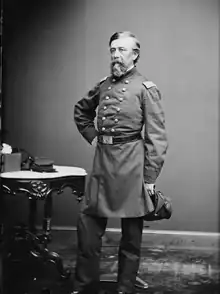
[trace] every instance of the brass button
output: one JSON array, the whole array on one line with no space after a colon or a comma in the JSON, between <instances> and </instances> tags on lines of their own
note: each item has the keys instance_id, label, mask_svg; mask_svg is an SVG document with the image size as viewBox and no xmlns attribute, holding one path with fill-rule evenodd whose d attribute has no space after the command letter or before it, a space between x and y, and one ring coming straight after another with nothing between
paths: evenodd
<instances>
[{"instance_id":1,"label":"brass button","mask_svg":"<svg viewBox=\"0 0 220 294\"><path fill-rule=\"evenodd\" d=\"M122 91L125 92L126 90L126 88L122 88Z\"/></svg>"},{"instance_id":2,"label":"brass button","mask_svg":"<svg viewBox=\"0 0 220 294\"><path fill-rule=\"evenodd\" d=\"M128 84L130 82L127 80L125 80L125 84Z\"/></svg>"},{"instance_id":3,"label":"brass button","mask_svg":"<svg viewBox=\"0 0 220 294\"><path fill-rule=\"evenodd\" d=\"M123 101L123 98L121 97L120 96L119 101Z\"/></svg>"},{"instance_id":4,"label":"brass button","mask_svg":"<svg viewBox=\"0 0 220 294\"><path fill-rule=\"evenodd\" d=\"M116 124L118 121L118 119L116 117L115 120Z\"/></svg>"},{"instance_id":5,"label":"brass button","mask_svg":"<svg viewBox=\"0 0 220 294\"><path fill-rule=\"evenodd\" d=\"M117 112L121 111L120 110L119 106L118 108L117 106Z\"/></svg>"},{"instance_id":6,"label":"brass button","mask_svg":"<svg viewBox=\"0 0 220 294\"><path fill-rule=\"evenodd\" d=\"M111 132L114 132L116 130L113 128L112 127Z\"/></svg>"},{"instance_id":7,"label":"brass button","mask_svg":"<svg viewBox=\"0 0 220 294\"><path fill-rule=\"evenodd\" d=\"M107 106L104 106L103 109L106 110L107 108Z\"/></svg>"},{"instance_id":8,"label":"brass button","mask_svg":"<svg viewBox=\"0 0 220 294\"><path fill-rule=\"evenodd\" d=\"M102 117L102 120L105 120L106 118L107 117Z\"/></svg>"},{"instance_id":9,"label":"brass button","mask_svg":"<svg viewBox=\"0 0 220 294\"><path fill-rule=\"evenodd\" d=\"M113 82L117 81L113 78L112 81Z\"/></svg>"},{"instance_id":10,"label":"brass button","mask_svg":"<svg viewBox=\"0 0 220 294\"><path fill-rule=\"evenodd\" d=\"M109 86L108 89L109 90L113 87Z\"/></svg>"},{"instance_id":11,"label":"brass button","mask_svg":"<svg viewBox=\"0 0 220 294\"><path fill-rule=\"evenodd\" d=\"M107 100L111 97L108 96L106 96L106 100Z\"/></svg>"},{"instance_id":12,"label":"brass button","mask_svg":"<svg viewBox=\"0 0 220 294\"><path fill-rule=\"evenodd\" d=\"M105 127L102 127L102 131L105 131Z\"/></svg>"}]
</instances>

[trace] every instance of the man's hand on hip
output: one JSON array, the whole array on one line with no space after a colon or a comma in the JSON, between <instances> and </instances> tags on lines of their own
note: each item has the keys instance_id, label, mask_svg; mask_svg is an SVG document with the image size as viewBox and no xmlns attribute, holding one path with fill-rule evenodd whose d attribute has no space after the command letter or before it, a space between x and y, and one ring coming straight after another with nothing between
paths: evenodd
<instances>
[{"instance_id":1,"label":"man's hand on hip","mask_svg":"<svg viewBox=\"0 0 220 294\"><path fill-rule=\"evenodd\" d=\"M97 136L96 136L91 143L92 146L96 147L97 143Z\"/></svg>"}]
</instances>

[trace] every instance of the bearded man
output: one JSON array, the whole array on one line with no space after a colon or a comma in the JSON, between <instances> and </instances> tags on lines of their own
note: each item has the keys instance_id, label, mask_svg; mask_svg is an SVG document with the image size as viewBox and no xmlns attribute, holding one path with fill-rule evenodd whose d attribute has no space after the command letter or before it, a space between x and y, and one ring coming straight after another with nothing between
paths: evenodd
<instances>
[{"instance_id":1,"label":"bearded man","mask_svg":"<svg viewBox=\"0 0 220 294\"><path fill-rule=\"evenodd\" d=\"M111 59L111 75L102 80L83 98L74 106L74 117L77 128L87 142L95 146L95 153L91 175L86 190L78 220L77 229L78 235L78 250L75 275L74 293L98 293L99 281L99 262L102 240L106 227L108 218L121 218L122 235L119 247L118 264L117 293L135 293L135 283L139 265L143 226L143 216L152 211L153 207L148 192L154 193L155 183L161 171L168 146L165 125L164 113L161 101L161 95L155 84L148 80L137 71L136 65L140 55L140 44L136 37L130 32L117 32L111 36L109 44ZM94 124L97 109L97 126ZM142 137L142 127L144 131Z\"/></svg>"}]
</instances>

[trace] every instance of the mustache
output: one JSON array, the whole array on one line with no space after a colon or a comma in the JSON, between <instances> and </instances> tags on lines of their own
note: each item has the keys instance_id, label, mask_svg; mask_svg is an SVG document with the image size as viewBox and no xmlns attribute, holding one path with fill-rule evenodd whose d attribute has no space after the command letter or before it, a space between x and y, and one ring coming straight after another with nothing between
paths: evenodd
<instances>
[{"instance_id":1,"label":"mustache","mask_svg":"<svg viewBox=\"0 0 220 294\"><path fill-rule=\"evenodd\" d=\"M117 64L122 66L126 66L125 65L122 61L117 60L113 60L111 63L112 67L113 66Z\"/></svg>"}]
</instances>

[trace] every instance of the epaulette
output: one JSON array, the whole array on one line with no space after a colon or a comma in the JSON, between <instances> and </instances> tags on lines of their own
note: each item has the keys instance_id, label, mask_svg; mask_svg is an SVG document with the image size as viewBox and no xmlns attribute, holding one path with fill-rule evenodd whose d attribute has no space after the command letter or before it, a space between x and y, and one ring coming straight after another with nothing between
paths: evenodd
<instances>
[{"instance_id":1,"label":"epaulette","mask_svg":"<svg viewBox=\"0 0 220 294\"><path fill-rule=\"evenodd\" d=\"M100 80L99 84L101 84L109 77L108 76L104 77L104 78Z\"/></svg>"},{"instance_id":2,"label":"epaulette","mask_svg":"<svg viewBox=\"0 0 220 294\"><path fill-rule=\"evenodd\" d=\"M142 83L144 84L143 85L148 89L152 87L158 87L151 81L146 81Z\"/></svg>"}]
</instances>

